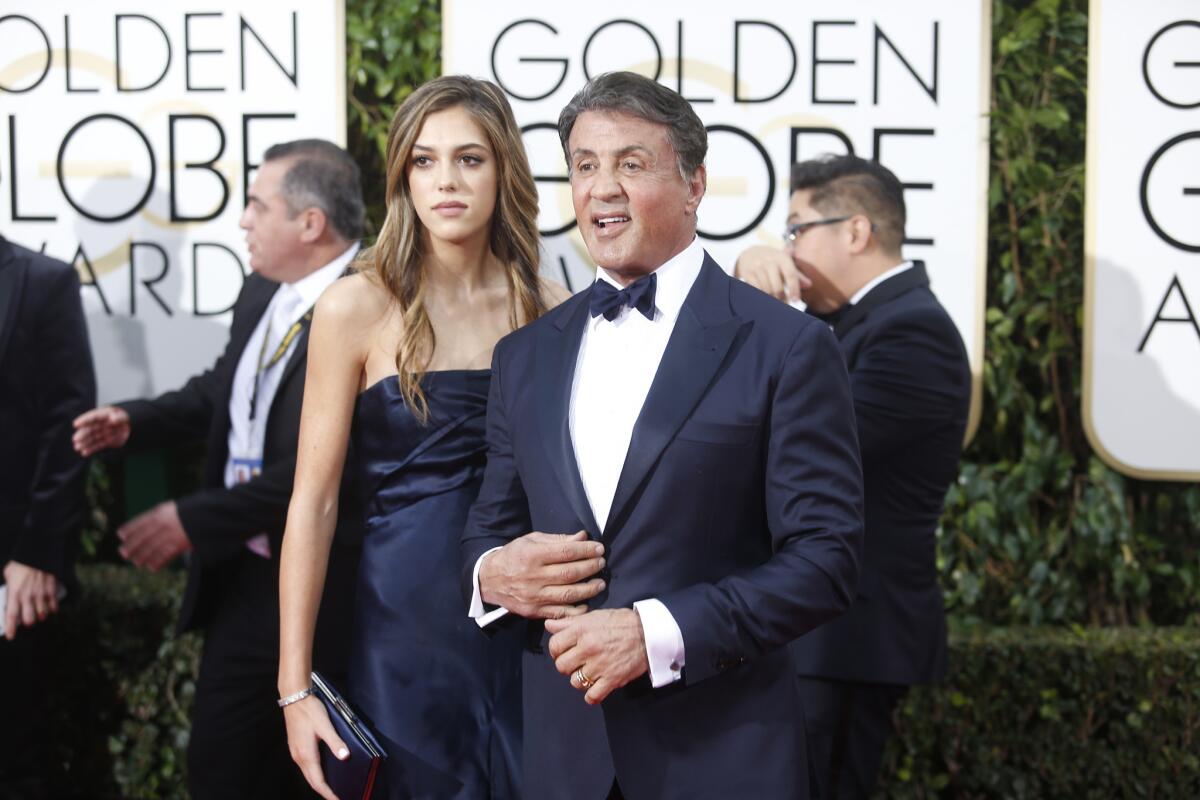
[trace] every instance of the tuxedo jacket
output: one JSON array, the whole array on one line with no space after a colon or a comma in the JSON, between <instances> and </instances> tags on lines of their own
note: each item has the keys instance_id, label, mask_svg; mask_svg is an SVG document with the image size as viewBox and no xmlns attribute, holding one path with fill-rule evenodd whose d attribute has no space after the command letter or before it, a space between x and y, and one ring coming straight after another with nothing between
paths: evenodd
<instances>
[{"instance_id":1,"label":"tuxedo jacket","mask_svg":"<svg viewBox=\"0 0 1200 800\"><path fill-rule=\"evenodd\" d=\"M523 659L525 788L527 798L605 799L616 775L626 798L804 797L807 791L803 724L787 642L843 612L853 598L862 535L860 463L845 366L827 326L731 279L708 256L685 301L636 424L605 528L598 530L582 485L569 432L570 393L591 290L581 293L496 345L488 410L488 462L481 491L463 536L463 589L470 597L474 563L484 552L530 531L571 533L582 529L606 546L606 590L588 604L595 608L628 608L641 599L656 598L664 603L681 629L686 661L682 681L654 690L644 676L592 708L554 667L540 621L511 620L523 628L528 648Z\"/></svg>"},{"instance_id":2,"label":"tuxedo jacket","mask_svg":"<svg viewBox=\"0 0 1200 800\"><path fill-rule=\"evenodd\" d=\"M0 237L0 453L0 567L12 560L51 573L70 584L74 554L79 532L86 515L85 486L87 462L75 453L71 444L73 418L95 406L95 379L76 271L71 266L14 244Z\"/></svg>"},{"instance_id":3,"label":"tuxedo jacket","mask_svg":"<svg viewBox=\"0 0 1200 800\"><path fill-rule=\"evenodd\" d=\"M246 555L246 542L262 532L269 537L271 556L277 567L293 484L306 366L308 335L307 325L297 337L266 417L262 474L244 483L226 489L225 476L230 425L229 404L234 376L240 357L279 284L251 273L235 303L227 346L212 368L190 379L183 387L150 400L136 400L119 403L131 417L130 448L158 447L200 440L207 444L201 489L176 501L180 519L193 546L187 587L181 609L180 630L207 626L219 592L228 590L226 575L233 560ZM319 651L341 650L344 657L361 530L355 507L348 505L348 492L343 493L316 636Z\"/></svg>"},{"instance_id":4,"label":"tuxedo jacket","mask_svg":"<svg viewBox=\"0 0 1200 800\"><path fill-rule=\"evenodd\" d=\"M924 265L917 261L914 267L879 284L835 321L834 330L847 361L862 453L866 504L866 536L858 599L847 614L796 641L792 648L800 674L837 680L908 685L941 680L946 670L946 623L936 567L935 534L947 490L957 475L971 397L971 378L966 351L953 321L932 293Z\"/></svg>"}]
</instances>

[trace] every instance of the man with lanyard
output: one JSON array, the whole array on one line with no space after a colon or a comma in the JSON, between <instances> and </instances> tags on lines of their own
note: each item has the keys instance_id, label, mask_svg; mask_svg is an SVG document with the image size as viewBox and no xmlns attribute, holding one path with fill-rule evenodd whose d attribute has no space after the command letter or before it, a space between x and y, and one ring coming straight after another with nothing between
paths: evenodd
<instances>
[{"instance_id":1,"label":"man with lanyard","mask_svg":"<svg viewBox=\"0 0 1200 800\"><path fill-rule=\"evenodd\" d=\"M235 305L228 344L214 366L179 389L150 400L135 400L95 409L76 419L75 448L84 456L109 448L173 445L196 440L208 443L203 487L191 495L159 504L119 528L122 555L138 566L157 570L190 551L189 580L181 611L180 630L202 629L205 637L188 750L188 784L194 798L291 797L309 792L287 754L285 728L274 702L278 651L278 558L292 486L304 384L308 326L314 304L325 289L346 272L357 251L364 226L359 168L341 148L321 140L300 140L269 148L250 188L242 221L253 269ZM315 667L335 675L343 674L359 535L350 506L344 503L317 630Z\"/></svg>"}]
</instances>

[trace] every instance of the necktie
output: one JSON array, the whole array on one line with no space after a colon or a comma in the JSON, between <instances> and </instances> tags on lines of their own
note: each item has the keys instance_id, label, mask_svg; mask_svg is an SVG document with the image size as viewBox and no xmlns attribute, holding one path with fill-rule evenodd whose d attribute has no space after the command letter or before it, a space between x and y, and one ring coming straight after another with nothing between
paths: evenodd
<instances>
[{"instance_id":1,"label":"necktie","mask_svg":"<svg viewBox=\"0 0 1200 800\"><path fill-rule=\"evenodd\" d=\"M594 317L602 315L609 321L614 320L625 307L635 308L649 320L653 320L655 307L654 302L656 287L656 274L652 273L639 279L623 289L618 289L606 281L598 280L592 286L589 301L590 316Z\"/></svg>"}]
</instances>

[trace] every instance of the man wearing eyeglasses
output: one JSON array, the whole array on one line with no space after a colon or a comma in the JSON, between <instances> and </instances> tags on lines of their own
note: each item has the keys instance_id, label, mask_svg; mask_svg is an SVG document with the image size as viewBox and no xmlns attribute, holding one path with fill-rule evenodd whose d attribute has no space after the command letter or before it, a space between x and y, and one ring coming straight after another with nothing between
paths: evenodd
<instances>
[{"instance_id":1,"label":"man wearing eyeglasses","mask_svg":"<svg viewBox=\"0 0 1200 800\"><path fill-rule=\"evenodd\" d=\"M955 326L932 292L924 264L902 257L906 211L901 183L885 166L846 155L794 164L784 249L756 247L741 254L734 275L787 302L803 300L809 312L832 326L849 369L864 472L866 539L856 601L848 613L794 641L791 651L800 676L812 768L823 799L867 798L871 794L890 730L892 712L910 685L938 681L946 672L946 626L935 561L935 532L948 487L956 476L970 400L970 374L965 349Z\"/></svg>"}]
</instances>

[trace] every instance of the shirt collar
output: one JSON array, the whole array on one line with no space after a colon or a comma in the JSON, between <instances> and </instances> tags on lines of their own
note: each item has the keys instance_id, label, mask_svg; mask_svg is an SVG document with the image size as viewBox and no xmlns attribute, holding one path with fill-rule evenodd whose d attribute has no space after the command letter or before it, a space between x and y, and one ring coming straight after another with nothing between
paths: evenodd
<instances>
[{"instance_id":1,"label":"shirt collar","mask_svg":"<svg viewBox=\"0 0 1200 800\"><path fill-rule=\"evenodd\" d=\"M849 300L849 305L855 305L859 302L875 287L885 281L912 268L914 264L911 260L907 260L892 268L880 274L868 282L857 291Z\"/></svg>"},{"instance_id":2,"label":"shirt collar","mask_svg":"<svg viewBox=\"0 0 1200 800\"><path fill-rule=\"evenodd\" d=\"M356 241L340 255L328 264L318 269L301 279L285 285L298 299L297 305L305 309L311 308L317 301L321 294L341 276L359 250L359 245Z\"/></svg>"},{"instance_id":3,"label":"shirt collar","mask_svg":"<svg viewBox=\"0 0 1200 800\"><path fill-rule=\"evenodd\" d=\"M705 252L699 241L695 236L688 246L652 272L656 275L655 304L655 321L663 320L672 321L677 317L683 304L703 265ZM619 289L625 288L602 268L596 268L597 281L604 281ZM615 320L619 321L632 310L625 308ZM604 321L603 315L591 319L593 326L599 321Z\"/></svg>"}]
</instances>

